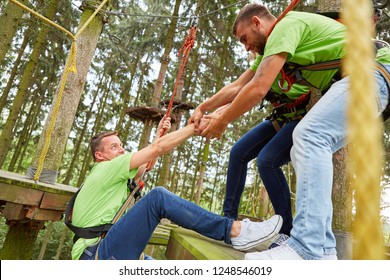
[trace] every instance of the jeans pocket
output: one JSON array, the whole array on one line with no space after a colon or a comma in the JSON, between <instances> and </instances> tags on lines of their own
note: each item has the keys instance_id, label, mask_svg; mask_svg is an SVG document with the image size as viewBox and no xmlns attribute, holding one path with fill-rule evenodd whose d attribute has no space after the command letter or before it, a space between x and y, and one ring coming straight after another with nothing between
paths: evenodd
<instances>
[{"instance_id":1,"label":"jeans pocket","mask_svg":"<svg viewBox=\"0 0 390 280\"><path fill-rule=\"evenodd\" d=\"M92 246L87 247L83 252L79 259L80 260L93 260L95 259L95 255L98 248L99 243Z\"/></svg>"}]
</instances>

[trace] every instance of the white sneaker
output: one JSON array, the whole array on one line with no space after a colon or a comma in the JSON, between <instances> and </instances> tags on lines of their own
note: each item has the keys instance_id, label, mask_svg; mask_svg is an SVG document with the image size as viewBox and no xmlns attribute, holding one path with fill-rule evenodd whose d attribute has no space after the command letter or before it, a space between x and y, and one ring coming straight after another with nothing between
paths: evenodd
<instances>
[{"instance_id":1,"label":"white sneaker","mask_svg":"<svg viewBox=\"0 0 390 280\"><path fill-rule=\"evenodd\" d=\"M241 223L241 230L240 235L231 239L232 244L234 249L239 250L247 250L257 246L262 243L274 237L279 231L282 225L283 221L282 216L276 215L269 219L262 222L252 222L248 219L244 219Z\"/></svg>"},{"instance_id":2,"label":"white sneaker","mask_svg":"<svg viewBox=\"0 0 390 280\"><path fill-rule=\"evenodd\" d=\"M285 243L288 239L283 242L284 243L269 250L268 250L261 252L249 253L245 254L245 260L303 260L303 258L292 248L287 244ZM333 255L323 255L323 257L319 260L338 260L337 255L335 254Z\"/></svg>"},{"instance_id":3,"label":"white sneaker","mask_svg":"<svg viewBox=\"0 0 390 280\"><path fill-rule=\"evenodd\" d=\"M285 243L281 245L273 248L274 249L267 250L262 252L250 253L245 254L245 260L302 260L304 259L287 244Z\"/></svg>"},{"instance_id":4,"label":"white sneaker","mask_svg":"<svg viewBox=\"0 0 390 280\"><path fill-rule=\"evenodd\" d=\"M268 249L272 249L273 248L281 245L285 243L290 237L288 235L284 234L278 234L277 237L276 237L268 248Z\"/></svg>"}]
</instances>

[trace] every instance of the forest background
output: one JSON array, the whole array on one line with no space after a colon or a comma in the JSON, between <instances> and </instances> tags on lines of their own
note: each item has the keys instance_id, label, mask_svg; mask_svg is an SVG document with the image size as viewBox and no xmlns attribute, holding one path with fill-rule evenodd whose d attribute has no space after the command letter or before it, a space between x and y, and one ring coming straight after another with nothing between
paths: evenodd
<instances>
[{"instance_id":1,"label":"forest background","mask_svg":"<svg viewBox=\"0 0 390 280\"><path fill-rule=\"evenodd\" d=\"M127 151L136 150L144 146L154 138L155 123L143 122L126 114L126 110L138 106L156 106L164 110L160 102L171 97L180 61L177 55L189 30L194 15L198 15L198 29L195 43L182 78L182 87L176 99L190 108L195 107L227 84L233 81L250 66L253 56L248 55L232 34L232 25L239 8L250 1L214 0L201 1L185 0L111 0L109 9L104 10L105 23L98 42L69 135L63 135L67 139L65 151L62 156L57 182L78 187L82 184L93 164L89 150L89 140L92 135L105 130L118 130ZM28 13L19 12L14 22L15 32L11 42L7 43L2 35L0 40L0 169L25 174L36 156L37 146L57 89L72 42L64 33L44 23ZM221 213L226 181L226 174L230 148L244 133L267 117L272 107L265 102L264 106L259 105L232 123L219 141L209 142L195 135L171 153L161 158L150 174L143 193L147 192L156 185L162 185L183 198L190 200L215 213ZM83 8L102 1L37 0L20 0L25 4L42 15L51 15L53 21L75 34ZM258 173L255 162L250 162L245 190L240 205L240 214L263 219L269 217L273 211ZM51 229L48 246L43 255L39 250L48 230L41 230L32 259L40 257L46 259L70 259L71 233L65 230L63 223L59 222L46 227ZM386 152L382 181L382 198L381 207L385 241L389 242L389 200L389 125L387 121L383 139ZM388 6L377 24L377 37L390 43ZM275 15L279 15L291 1L285 0L273 1L263 1ZM0 26L6 26L7 14L11 5L7 0L0 0ZM193 110L176 111L177 122L173 129L184 126ZM301 1L296 10L317 12L319 1ZM289 181L293 194L295 189L295 176L292 165L288 164L282 168ZM7 230L4 219L0 219L0 248L4 240ZM165 76L161 80L161 74L165 70Z\"/></svg>"}]
</instances>

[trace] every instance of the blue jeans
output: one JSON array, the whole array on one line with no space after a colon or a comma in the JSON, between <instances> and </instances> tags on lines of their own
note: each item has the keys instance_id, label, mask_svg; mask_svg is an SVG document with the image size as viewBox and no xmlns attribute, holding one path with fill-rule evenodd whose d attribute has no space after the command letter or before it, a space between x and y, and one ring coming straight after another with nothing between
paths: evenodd
<instances>
[{"instance_id":1,"label":"blue jeans","mask_svg":"<svg viewBox=\"0 0 390 280\"><path fill-rule=\"evenodd\" d=\"M336 254L336 242L332 230L332 213L333 213L331 196L333 180L333 173L332 154L345 145L346 135L346 116L349 82L349 78L347 77L335 83L299 123L293 133L293 146L291 150L291 158L297 177L296 212L291 233L291 238L287 243L305 259L319 259L325 254ZM377 105L378 115L387 107L389 94L385 79L376 71L375 76L377 83ZM390 64L386 68L390 71Z\"/></svg>"},{"instance_id":2,"label":"blue jeans","mask_svg":"<svg viewBox=\"0 0 390 280\"><path fill-rule=\"evenodd\" d=\"M227 177L226 193L223 207L224 215L237 220L240 200L244 188L247 175L247 167L249 162L253 159L257 157L257 162L258 170L273 206L275 213L283 216L283 225L280 232L289 235L292 227L292 220L291 199L289 187L285 177L280 167L290 161L290 150L292 146L292 132L299 121L295 120L287 123L277 132L270 121L266 120L261 123L246 133L231 149Z\"/></svg>"},{"instance_id":3,"label":"blue jeans","mask_svg":"<svg viewBox=\"0 0 390 280\"><path fill-rule=\"evenodd\" d=\"M104 260L110 259L123 260L134 260L138 259L145 248L153 232L162 218L167 218L173 222L185 228L193 230L201 234L216 240L224 240L225 243L231 244L230 235L233 220L213 213L205 210L197 205L181 198L171 193L162 187L156 187L137 202L108 232L105 238L100 242L99 246L90 247L85 250L80 259L94 259L96 251L98 249L98 258Z\"/></svg>"}]
</instances>

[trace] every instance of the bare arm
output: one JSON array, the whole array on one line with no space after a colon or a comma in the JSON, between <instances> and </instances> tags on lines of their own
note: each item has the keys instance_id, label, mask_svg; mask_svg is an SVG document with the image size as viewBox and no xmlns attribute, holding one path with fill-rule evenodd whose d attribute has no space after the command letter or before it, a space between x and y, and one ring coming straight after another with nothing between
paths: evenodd
<instances>
[{"instance_id":1,"label":"bare arm","mask_svg":"<svg viewBox=\"0 0 390 280\"><path fill-rule=\"evenodd\" d=\"M164 133L169 131L171 128L171 118L169 117L161 119L161 120L158 125L155 138L153 142L156 142ZM147 166L148 162L140 166L135 177L135 180L139 179L143 173ZM157 157L153 159L151 161L151 168L156 162L158 157ZM130 165L130 171L131 169L131 163Z\"/></svg>"},{"instance_id":2,"label":"bare arm","mask_svg":"<svg viewBox=\"0 0 390 280\"><path fill-rule=\"evenodd\" d=\"M261 101L265 96L271 87L278 74L285 63L287 56L284 52L280 54L274 55L263 59L251 81L244 86L236 97L223 113L218 116L209 116L210 122L208 126L201 135L210 138L220 138L228 124L248 111Z\"/></svg>"},{"instance_id":3,"label":"bare arm","mask_svg":"<svg viewBox=\"0 0 390 280\"><path fill-rule=\"evenodd\" d=\"M190 124L183 128L173 132L165 135L157 139L152 143L148 146L134 153L130 162L130 170L139 167L160 156L172 150L178 146L191 136L194 134L194 124Z\"/></svg>"},{"instance_id":4,"label":"bare arm","mask_svg":"<svg viewBox=\"0 0 390 280\"><path fill-rule=\"evenodd\" d=\"M198 129L195 130L196 135L197 134L201 134L203 131L208 125L212 117L217 117L225 111L230 104L231 103L224 105L216 109L215 111L208 115L204 115L201 119L199 123Z\"/></svg>"},{"instance_id":5,"label":"bare arm","mask_svg":"<svg viewBox=\"0 0 390 280\"><path fill-rule=\"evenodd\" d=\"M244 86L252 79L255 74L255 72L249 69L243 73L237 80L232 83L225 86L221 89L214 95L206 100L197 107L188 121L188 124L195 123L196 128L198 128L199 122L203 115L207 112L214 109L229 103L233 100Z\"/></svg>"}]
</instances>

